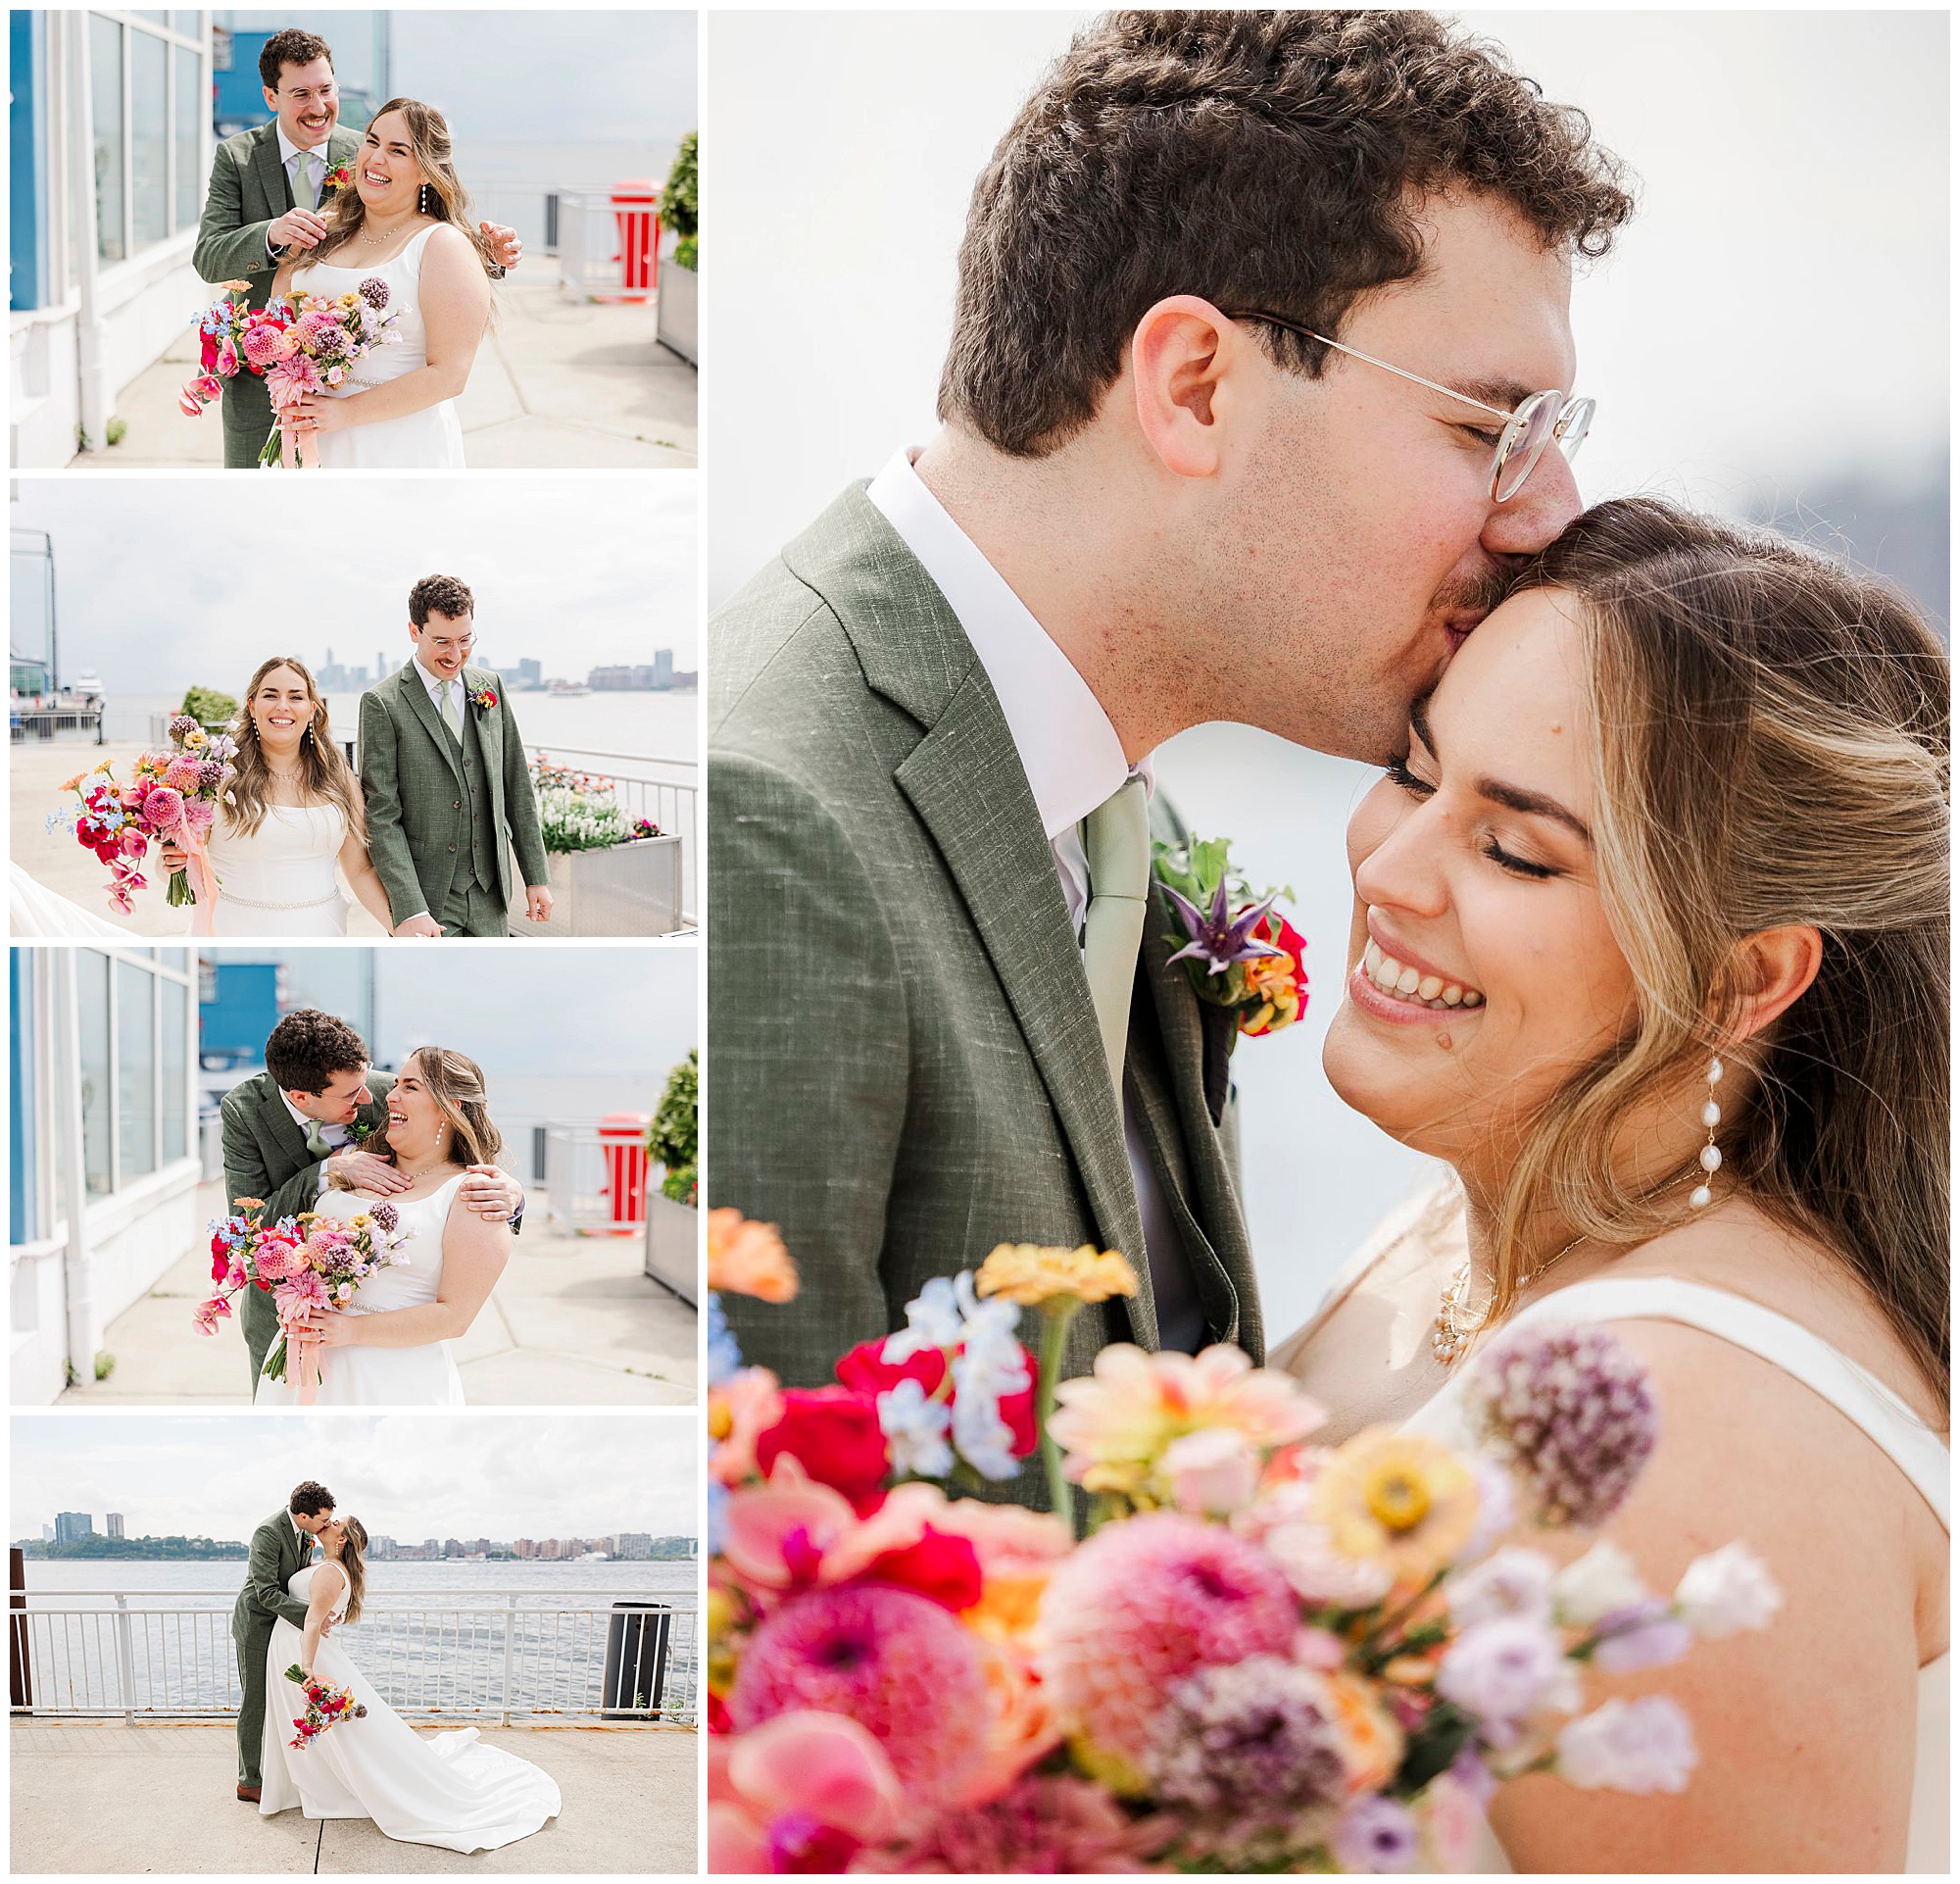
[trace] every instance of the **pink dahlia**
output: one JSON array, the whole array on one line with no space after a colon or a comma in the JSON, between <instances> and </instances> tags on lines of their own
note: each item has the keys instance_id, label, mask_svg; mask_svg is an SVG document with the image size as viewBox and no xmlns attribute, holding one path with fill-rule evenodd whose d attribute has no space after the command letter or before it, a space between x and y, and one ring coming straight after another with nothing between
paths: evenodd
<instances>
[{"instance_id":1,"label":"pink dahlia","mask_svg":"<svg viewBox=\"0 0 1960 1884\"><path fill-rule=\"evenodd\" d=\"M297 334L300 345L310 351L318 351L323 343L335 348L344 341L345 335L338 318L330 313L315 311L302 316L297 325Z\"/></svg>"},{"instance_id":2,"label":"pink dahlia","mask_svg":"<svg viewBox=\"0 0 1960 1884\"><path fill-rule=\"evenodd\" d=\"M262 372L286 356L290 346L283 329L270 323L258 323L248 328L242 336L241 347L248 366Z\"/></svg>"},{"instance_id":3,"label":"pink dahlia","mask_svg":"<svg viewBox=\"0 0 1960 1884\"><path fill-rule=\"evenodd\" d=\"M921 1804L935 1805L955 1798L986 1755L992 1723L984 1673L975 1642L943 1607L909 1591L878 1585L852 1584L808 1591L792 1599L760 1627L743 1657L727 1705L738 1734L793 1709L811 1709L856 1720L878 1739L906 1792Z\"/></svg>"},{"instance_id":4,"label":"pink dahlia","mask_svg":"<svg viewBox=\"0 0 1960 1884\"><path fill-rule=\"evenodd\" d=\"M254 1255L254 1268L259 1279L270 1282L277 1282L300 1273L306 1269L306 1257L298 1243L275 1237L268 1237L259 1242Z\"/></svg>"},{"instance_id":5,"label":"pink dahlia","mask_svg":"<svg viewBox=\"0 0 1960 1884\"><path fill-rule=\"evenodd\" d=\"M995 1801L936 1818L920 1836L905 1845L860 1854L852 1867L855 1872L988 1875L1138 1873L1152 1868L1143 1860L1163 1843L1163 1829L1147 1821L1135 1823L1103 1789L1070 1775L1028 1775Z\"/></svg>"},{"instance_id":6,"label":"pink dahlia","mask_svg":"<svg viewBox=\"0 0 1960 1884\"><path fill-rule=\"evenodd\" d=\"M1228 1531L1171 1512L1152 1512L1103 1527L1057 1566L1042 1599L1043 1671L1061 1720L1084 1736L1099 1774L1120 1790L1141 1791L1155 1721L1173 1685L1202 1668L1236 1662L1255 1655L1286 1657L1291 1649L1298 1621L1298 1604L1279 1566L1264 1552Z\"/></svg>"},{"instance_id":7,"label":"pink dahlia","mask_svg":"<svg viewBox=\"0 0 1960 1884\"><path fill-rule=\"evenodd\" d=\"M171 787L182 792L195 790L200 780L202 762L193 754L180 754L172 760L164 774L166 783Z\"/></svg>"},{"instance_id":8,"label":"pink dahlia","mask_svg":"<svg viewBox=\"0 0 1960 1884\"><path fill-rule=\"evenodd\" d=\"M148 792L142 801L142 817L152 828L167 832L173 830L181 823L185 803L180 792L168 786L161 786Z\"/></svg>"},{"instance_id":9,"label":"pink dahlia","mask_svg":"<svg viewBox=\"0 0 1960 1884\"><path fill-rule=\"evenodd\" d=\"M278 1284L273 1293L275 1303L282 1316L290 1316L306 1309L330 1307L328 1296L320 1276L309 1270L303 1270Z\"/></svg>"}]
</instances>

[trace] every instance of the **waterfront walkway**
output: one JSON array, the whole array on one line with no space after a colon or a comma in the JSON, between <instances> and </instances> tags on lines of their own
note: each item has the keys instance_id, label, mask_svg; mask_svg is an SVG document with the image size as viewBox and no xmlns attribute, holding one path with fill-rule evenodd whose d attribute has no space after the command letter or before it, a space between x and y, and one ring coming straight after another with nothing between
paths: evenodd
<instances>
[{"instance_id":1,"label":"waterfront walkway","mask_svg":"<svg viewBox=\"0 0 1960 1884\"><path fill-rule=\"evenodd\" d=\"M538 1833L498 1850L469 1856L388 1840L368 1820L308 1821L297 1810L267 1818L235 1798L235 1733L230 1723L124 1724L119 1720L76 1722L16 1718L10 1734L11 1867L15 1874L186 1872L234 1874L670 1874L696 1871L696 1733L676 1726L484 1728L483 1739L541 1765L561 1787L563 1811Z\"/></svg>"},{"instance_id":2,"label":"waterfront walkway","mask_svg":"<svg viewBox=\"0 0 1960 1884\"><path fill-rule=\"evenodd\" d=\"M697 372L655 340L655 311L651 304L581 303L557 286L551 259L526 260L498 295L498 321L479 348L466 388L457 403L468 469L691 469L697 464ZM185 418L177 405L179 390L197 372L198 344L193 326L120 395L116 415L127 428L119 444L74 457L70 468L149 470L220 467L223 459L221 416L215 406L198 419Z\"/></svg>"},{"instance_id":3,"label":"waterfront walkway","mask_svg":"<svg viewBox=\"0 0 1960 1884\"><path fill-rule=\"evenodd\" d=\"M454 1348L469 1405L694 1405L697 1379L696 1314L643 1272L644 1246L641 1238L573 1237L546 1230L544 1191L534 1190L511 1261L470 1331ZM177 1262L151 1290L109 1324L102 1347L117 1360L109 1378L67 1388L57 1403L66 1406L221 1406L247 1404L249 1363L235 1318L210 1339L196 1335L191 1324L192 1307L209 1293L210 1257L201 1245ZM198 1193L197 1221L221 1215L222 1184L209 1181Z\"/></svg>"}]
</instances>

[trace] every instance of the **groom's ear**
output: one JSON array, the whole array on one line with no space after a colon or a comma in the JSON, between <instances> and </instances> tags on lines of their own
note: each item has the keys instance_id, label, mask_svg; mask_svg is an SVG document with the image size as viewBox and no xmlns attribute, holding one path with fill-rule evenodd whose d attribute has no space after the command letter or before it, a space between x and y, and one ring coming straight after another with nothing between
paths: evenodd
<instances>
[{"instance_id":1,"label":"groom's ear","mask_svg":"<svg viewBox=\"0 0 1960 1884\"><path fill-rule=\"evenodd\" d=\"M1234 323L1202 297L1177 294L1155 303L1141 319L1131 337L1130 364L1136 418L1147 444L1165 469L1183 477L1208 477L1218 472L1224 454L1223 421L1232 407L1228 376L1244 363L1245 349L1251 344Z\"/></svg>"},{"instance_id":2,"label":"groom's ear","mask_svg":"<svg viewBox=\"0 0 1960 1884\"><path fill-rule=\"evenodd\" d=\"M1810 988L1822 966L1822 942L1819 930L1810 924L1787 924L1746 937L1739 946L1733 974L1738 1003L1730 1023L1740 1038L1751 1038L1766 1029Z\"/></svg>"}]
</instances>

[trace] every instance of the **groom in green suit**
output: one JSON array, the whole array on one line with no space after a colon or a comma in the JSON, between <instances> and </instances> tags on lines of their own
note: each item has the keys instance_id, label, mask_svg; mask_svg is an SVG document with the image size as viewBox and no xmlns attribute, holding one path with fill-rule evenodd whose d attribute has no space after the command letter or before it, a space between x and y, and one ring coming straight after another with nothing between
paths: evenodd
<instances>
[{"instance_id":1,"label":"groom in green suit","mask_svg":"<svg viewBox=\"0 0 1960 1884\"><path fill-rule=\"evenodd\" d=\"M264 307L280 265L318 246L331 197L325 179L358 158L363 133L338 126L339 96L329 46L314 32L288 27L270 35L260 49L259 68L266 104L275 115L268 124L235 134L218 145L192 261L201 279L213 285L239 278L248 283L248 306ZM243 370L225 383L220 402L226 468L253 468L272 426L272 416L264 378ZM479 225L497 260L492 276L500 276L519 260L522 248L514 230L485 223Z\"/></svg>"},{"instance_id":2,"label":"groom in green suit","mask_svg":"<svg viewBox=\"0 0 1960 1884\"><path fill-rule=\"evenodd\" d=\"M267 1690L267 1655L274 1623L280 1617L304 1629L309 1605L287 1593L288 1580L312 1560L315 1539L332 1519L335 1500L323 1486L309 1480L294 1488L286 1510L266 1519L252 1534L246 1580L234 1606L232 1632L243 1693L237 1726L239 1775L236 1796L240 1800L258 1804L262 1794L261 1757ZM330 1620L322 1625L323 1636L333 1626Z\"/></svg>"},{"instance_id":3,"label":"groom in green suit","mask_svg":"<svg viewBox=\"0 0 1960 1884\"><path fill-rule=\"evenodd\" d=\"M1631 209L1612 163L1523 78L1427 14L1308 12L1112 13L1085 28L1007 131L972 194L936 436L841 496L718 616L710 630L710 1200L778 1224L804 1278L793 1312L731 1296L724 1306L745 1357L799 1386L822 1381L845 1349L902 1325L908 1299L1005 1241L1115 1249L1133 1261L1141 1292L1078 1315L1065 1364L1080 1373L1109 1341L1186 1350L1232 1341L1259 1360L1265 1335L1237 1176L1230 1070L1237 1019L1197 995L1183 928L1152 869L1152 845L1183 834L1154 778L1152 753L1184 728L1224 719L1373 764L1407 751L1409 709L1494 601L1512 564L1546 544L1581 507L1557 449L1500 480L1511 408L1574 379L1567 308L1573 253L1599 254ZM1234 838L1245 865L1285 805L1246 803L1213 812L1203 835ZM1319 998L1339 994L1341 937L1323 937Z\"/></svg>"},{"instance_id":4,"label":"groom in green suit","mask_svg":"<svg viewBox=\"0 0 1960 1884\"><path fill-rule=\"evenodd\" d=\"M385 1099L393 1084L389 1074L369 1071L368 1048L358 1032L337 1016L308 1008L283 1016L265 1042L266 1070L243 1080L224 1096L220 1109L225 1196L234 1211L243 1199L257 1199L252 1215L265 1224L314 1210L329 1178L339 1176L357 1187L388 1194L409 1188L409 1181L386 1160L362 1148L365 1139L386 1128ZM471 1166L460 1191L465 1206L492 1222L508 1220L519 1234L525 1195L516 1180L494 1166ZM254 1285L241 1291L240 1322L250 1356L254 1387L279 1326L271 1296Z\"/></svg>"},{"instance_id":5,"label":"groom in green suit","mask_svg":"<svg viewBox=\"0 0 1960 1884\"><path fill-rule=\"evenodd\" d=\"M513 710L496 673L466 666L473 643L473 595L458 577L432 574L415 584L408 606L416 659L361 696L359 720L360 773L366 801L369 852L386 893L397 935L506 936L514 884L511 863L514 850L524 890L527 920L547 922L553 901L533 781Z\"/></svg>"}]
</instances>

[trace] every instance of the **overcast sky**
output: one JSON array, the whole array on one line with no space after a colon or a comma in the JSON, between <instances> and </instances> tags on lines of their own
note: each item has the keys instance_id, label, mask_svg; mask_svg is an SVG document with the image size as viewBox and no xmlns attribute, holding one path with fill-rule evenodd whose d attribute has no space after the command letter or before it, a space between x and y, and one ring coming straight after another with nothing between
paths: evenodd
<instances>
[{"instance_id":1,"label":"overcast sky","mask_svg":"<svg viewBox=\"0 0 1960 1884\"><path fill-rule=\"evenodd\" d=\"M497 1414L475 1412L366 1415L349 1413L216 1415L38 1414L12 1422L11 1535L33 1536L61 1511L90 1512L100 1532L111 1510L122 1512L129 1535L197 1535L243 1540L306 1478L318 1479L370 1530L400 1539L605 1535L623 1530L687 1535L696 1531L697 1419L687 1413Z\"/></svg>"},{"instance_id":2,"label":"overcast sky","mask_svg":"<svg viewBox=\"0 0 1960 1884\"><path fill-rule=\"evenodd\" d=\"M419 98L442 109L458 140L504 142L671 142L696 125L696 17L693 11L393 11L391 86L396 94ZM371 12L242 10L219 15L240 30L260 31L297 25L319 33L333 43L338 72L348 85L370 89L373 79Z\"/></svg>"},{"instance_id":3,"label":"overcast sky","mask_svg":"<svg viewBox=\"0 0 1960 1884\"><path fill-rule=\"evenodd\" d=\"M1948 20L1944 11L1554 11L1459 14L1469 29L1497 38L1551 98L1579 106L1641 178L1642 211L1612 256L1578 282L1573 313L1582 389L1600 403L1577 474L1587 499L1655 489L1734 513L1772 494L1794 498L1842 472L1920 490L1943 478L1948 401ZM728 12L708 15L705 70L715 147L710 195L717 348L743 370L718 376L703 468L744 495L711 511L707 590L716 607L854 478L872 475L899 446L928 437L951 316L956 248L974 179L1025 97L1087 15L1057 11Z\"/></svg>"},{"instance_id":4,"label":"overcast sky","mask_svg":"<svg viewBox=\"0 0 1960 1884\"><path fill-rule=\"evenodd\" d=\"M500 667L536 657L550 672L583 672L595 665L651 663L656 647L673 648L678 669L697 667L695 477L506 477L472 473L471 477L334 480L302 521L292 517L291 485L275 476L225 480L106 477L14 480L8 518L13 527L48 530L53 540L64 674L93 666L122 694L175 693L190 679L238 689L265 654L280 649L315 658L330 645L343 663L370 664L376 648L409 659L407 594L422 574L460 575L474 592L479 659Z\"/></svg>"},{"instance_id":5,"label":"overcast sky","mask_svg":"<svg viewBox=\"0 0 1960 1884\"><path fill-rule=\"evenodd\" d=\"M433 1039L477 1061L488 1074L632 1074L659 1079L698 1042L697 950L693 947L464 947L437 953L386 946L374 949L296 948L285 951L226 947L224 961L285 960L288 995L296 1006L317 1006L363 1025L361 986L372 958L378 1023L368 1044L382 1063L396 1066L415 1046Z\"/></svg>"}]
</instances>

